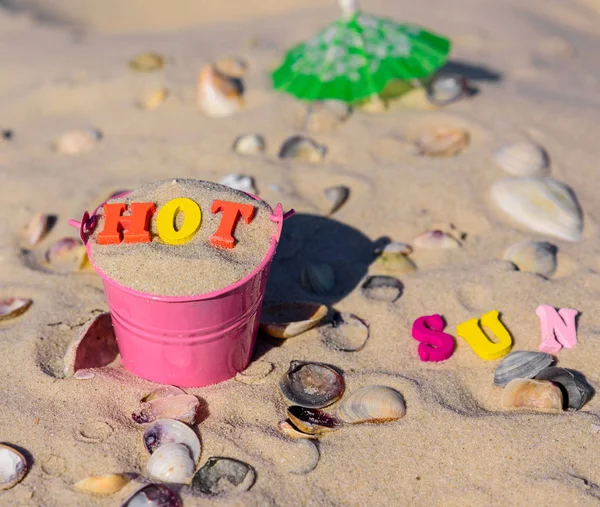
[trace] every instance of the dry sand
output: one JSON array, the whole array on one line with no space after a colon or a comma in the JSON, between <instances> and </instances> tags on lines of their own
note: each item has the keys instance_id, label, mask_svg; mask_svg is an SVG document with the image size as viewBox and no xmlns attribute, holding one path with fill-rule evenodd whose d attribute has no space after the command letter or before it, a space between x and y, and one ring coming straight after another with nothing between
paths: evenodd
<instances>
[{"instance_id":1,"label":"dry sand","mask_svg":"<svg viewBox=\"0 0 600 507\"><path fill-rule=\"evenodd\" d=\"M492 0L421 1L374 0L364 7L371 11L419 23L454 39L453 61L474 78L480 94L439 111L404 110L396 106L381 116L357 112L337 130L314 137L330 148L324 164L308 165L276 161L277 146L294 131L295 100L271 92L267 72L290 44L305 38L337 14L334 4L307 8L298 0L289 12L264 11L252 21L221 22L183 31L142 34L73 33L0 11L0 127L15 129L14 141L0 143L0 295L32 297L34 305L18 319L0 323L0 441L17 445L31 455L32 469L21 483L0 495L1 506L117 506L133 486L108 499L75 492L71 484L87 475L118 471L143 473L147 461L139 427L129 418L142 395L155 387L113 365L88 380L61 379L63 353L83 322L106 307L99 279L93 274L58 276L32 270L23 264L17 245L18 233L35 210L58 213L59 223L39 249L61 236L74 234L65 221L95 207L111 191L162 179L186 177L216 180L231 172L254 175L262 198L308 214L320 212L322 189L336 183L352 187L351 199L336 215L338 227L300 218L289 227L267 296L271 301L303 295L296 278L303 263L328 255L340 280L356 287L361 267L346 262L344 254L365 260L370 241L384 235L407 242L434 223L451 222L468 235L461 249L414 252L419 271L403 277L405 292L395 304L365 302L358 289L328 299L339 309L356 313L371 324L371 338L362 352L335 352L324 346L316 329L281 343L261 336L254 359L272 363L275 369L261 384L247 385L232 380L213 387L186 390L205 399L209 413L198 425L203 444L201 464L210 456L223 455L245 460L257 470L257 482L247 494L214 502L220 505L461 505L597 505L600 500L600 470L598 466L600 396L594 397L580 412L555 415L504 412L500 408L501 389L492 385L496 362L482 362L460 338L454 356L443 364L421 363L409 329L415 318L441 312L454 336L456 324L498 308L518 350L536 350L541 339L535 308L540 303L578 308L578 346L558 353L559 365L581 370L596 389L600 388L600 271L598 147L600 57L599 14L590 1L541 0L499 2ZM276 427L286 408L277 388L278 379L292 359L329 362L344 370L349 392L368 384L384 384L400 389L407 401L407 417L395 423L349 427L321 439L319 466L309 474L295 474L312 460L311 449L279 436ZM570 244L518 230L490 209L489 186L505 174L492 162L492 152L505 142L531 139L546 146L552 161L551 174L574 188L586 216L582 241ZM235 116L216 121L205 117L193 105L195 75L203 63L226 54L238 54L249 60L247 110ZM450 159L417 157L403 139L422 124L461 125L472 133L470 148ZM517 271L499 256L508 245L526 238L548 239L560 247L558 275L549 280ZM106 136L94 151L76 158L51 153L48 144L67 128L96 125ZM268 154L262 158L240 158L229 151L237 134L256 131L268 137ZM158 50L170 59L164 71L149 75L132 74L125 62L143 50ZM148 113L132 106L139 90L153 83L168 85L173 93L163 107ZM207 505L213 501L184 497L185 506ZM210 2L204 8L218 10L221 2ZM230 1L232 9L248 2Z\"/></svg>"}]
</instances>

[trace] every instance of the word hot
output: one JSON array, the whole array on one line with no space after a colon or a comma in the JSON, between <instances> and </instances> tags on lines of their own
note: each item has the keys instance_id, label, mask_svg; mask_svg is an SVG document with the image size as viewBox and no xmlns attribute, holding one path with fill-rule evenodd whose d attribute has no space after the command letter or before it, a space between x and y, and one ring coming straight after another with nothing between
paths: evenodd
<instances>
[{"instance_id":1,"label":"word hot","mask_svg":"<svg viewBox=\"0 0 600 507\"><path fill-rule=\"evenodd\" d=\"M151 241L149 226L153 214L157 211L154 202L132 203L128 206L124 203L104 204L105 223L103 230L97 235L97 242L101 245L118 244L122 242L129 243L142 243ZM190 241L200 228L202 220L202 210L196 202L188 198L176 198L165 203L158 211L156 222L158 235L163 242L172 245L181 245ZM255 214L255 209L253 205L220 200L215 200L211 207L211 213L216 214L221 212L222 216L218 229L210 236L209 240L216 248L231 249L235 247L235 241L233 233L241 217L247 225L251 222ZM184 221L180 228L175 228L175 220L178 213L184 213ZM128 211L128 215L123 214Z\"/></svg>"}]
</instances>

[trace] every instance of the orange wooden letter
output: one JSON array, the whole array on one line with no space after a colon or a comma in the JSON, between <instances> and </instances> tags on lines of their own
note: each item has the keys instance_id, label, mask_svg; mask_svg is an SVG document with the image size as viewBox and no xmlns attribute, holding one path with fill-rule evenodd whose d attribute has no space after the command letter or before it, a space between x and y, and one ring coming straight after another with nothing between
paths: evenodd
<instances>
[{"instance_id":1,"label":"orange wooden letter","mask_svg":"<svg viewBox=\"0 0 600 507\"><path fill-rule=\"evenodd\" d=\"M210 238L210 242L215 246L220 248L229 249L234 248L235 244L235 240L233 236L233 232L241 215L247 224L251 222L254 217L255 211L255 207L251 205L219 200L215 200L212 205L211 212L215 214L222 211L223 215L219 226L217 230Z\"/></svg>"},{"instance_id":2,"label":"orange wooden letter","mask_svg":"<svg viewBox=\"0 0 600 507\"><path fill-rule=\"evenodd\" d=\"M113 244L117 244L124 240L127 243L131 243L150 242L149 223L152 215L156 209L154 203L130 203L130 215L124 217L122 214L127 208L126 203L113 203L111 204L104 204L105 223L104 228L97 236L97 242L102 245Z\"/></svg>"}]
</instances>

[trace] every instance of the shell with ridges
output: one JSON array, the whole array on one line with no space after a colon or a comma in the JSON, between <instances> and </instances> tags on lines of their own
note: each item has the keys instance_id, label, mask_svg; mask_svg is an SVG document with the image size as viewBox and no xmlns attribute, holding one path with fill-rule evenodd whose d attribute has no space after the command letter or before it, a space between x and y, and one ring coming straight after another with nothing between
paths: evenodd
<instances>
[{"instance_id":1,"label":"shell with ridges","mask_svg":"<svg viewBox=\"0 0 600 507\"><path fill-rule=\"evenodd\" d=\"M0 321L11 319L16 317L22 314L29 309L33 302L33 300L26 298L5 298L0 300Z\"/></svg>"},{"instance_id":2,"label":"shell with ridges","mask_svg":"<svg viewBox=\"0 0 600 507\"><path fill-rule=\"evenodd\" d=\"M505 386L501 399L501 404L504 409L529 409L542 411L561 412L563 405L563 397L560 389L550 381L544 381L528 379L513 379Z\"/></svg>"},{"instance_id":3,"label":"shell with ridges","mask_svg":"<svg viewBox=\"0 0 600 507\"><path fill-rule=\"evenodd\" d=\"M308 408L321 408L330 405L342 397L345 389L345 383L343 377L333 368L323 363L296 361L291 361L289 369L280 379L280 388L284 397L293 404Z\"/></svg>"},{"instance_id":4,"label":"shell with ridges","mask_svg":"<svg viewBox=\"0 0 600 507\"><path fill-rule=\"evenodd\" d=\"M403 396L393 388L385 386L367 386L353 393L342 401L337 410L336 415L344 422L353 424L370 422L373 423L378 423L396 420L402 418L406 413L406 408Z\"/></svg>"},{"instance_id":5,"label":"shell with ridges","mask_svg":"<svg viewBox=\"0 0 600 507\"><path fill-rule=\"evenodd\" d=\"M540 176L546 174L549 164L549 157L545 150L541 147L535 144L528 142L519 142L499 148L494 154L494 159L497 164L509 174L517 176Z\"/></svg>"},{"instance_id":6,"label":"shell with ridges","mask_svg":"<svg viewBox=\"0 0 600 507\"><path fill-rule=\"evenodd\" d=\"M547 242L540 242L527 240L512 245L503 253L503 258L515 264L520 271L531 272L544 276L549 277L553 275L557 268L557 247Z\"/></svg>"},{"instance_id":7,"label":"shell with ridges","mask_svg":"<svg viewBox=\"0 0 600 507\"><path fill-rule=\"evenodd\" d=\"M120 507L182 507L183 504L178 495L178 494L163 484L148 484L143 486L126 499L126 500Z\"/></svg>"},{"instance_id":8,"label":"shell with ridges","mask_svg":"<svg viewBox=\"0 0 600 507\"><path fill-rule=\"evenodd\" d=\"M124 486L130 482L130 478L123 474L112 473L114 474L106 474L88 477L75 483L73 487L77 490L95 494L106 495L113 494L121 490Z\"/></svg>"},{"instance_id":9,"label":"shell with ridges","mask_svg":"<svg viewBox=\"0 0 600 507\"><path fill-rule=\"evenodd\" d=\"M533 378L541 371L554 363L554 357L549 354L541 352L521 351L515 351L505 356L496 369L494 380L495 385L506 386L512 379L528 379Z\"/></svg>"},{"instance_id":10,"label":"shell with ridges","mask_svg":"<svg viewBox=\"0 0 600 507\"><path fill-rule=\"evenodd\" d=\"M315 293L322 294L330 292L335 286L336 281L334 269L329 264L323 263L321 264L311 264L304 268L301 274L301 285L306 290Z\"/></svg>"},{"instance_id":11,"label":"shell with ridges","mask_svg":"<svg viewBox=\"0 0 600 507\"><path fill-rule=\"evenodd\" d=\"M276 338L288 338L296 336L311 329L321 322L328 312L327 306L318 303L297 301L273 304L263 307L260 326L263 331L269 335Z\"/></svg>"},{"instance_id":12,"label":"shell with ridges","mask_svg":"<svg viewBox=\"0 0 600 507\"><path fill-rule=\"evenodd\" d=\"M241 461L235 459L222 457L210 457L194 476L191 486L192 488L210 496L222 496L242 493L250 489L254 483L256 478L256 474L253 468L249 465Z\"/></svg>"},{"instance_id":13,"label":"shell with ridges","mask_svg":"<svg viewBox=\"0 0 600 507\"><path fill-rule=\"evenodd\" d=\"M23 479L27 473L28 469L28 465L26 459L19 451L8 445L0 444L0 491L10 489Z\"/></svg>"},{"instance_id":14,"label":"shell with ridges","mask_svg":"<svg viewBox=\"0 0 600 507\"><path fill-rule=\"evenodd\" d=\"M178 443L169 443L158 447L152 455L147 465L147 472L154 479L169 483L187 484L191 481L195 471L196 465L190 454L190 450L186 445Z\"/></svg>"},{"instance_id":15,"label":"shell with ridges","mask_svg":"<svg viewBox=\"0 0 600 507\"><path fill-rule=\"evenodd\" d=\"M199 73L197 89L197 104L204 113L212 117L223 117L231 115L241 110L244 105L243 96L243 84L240 79L228 76L218 71L216 67L211 64L206 64Z\"/></svg>"},{"instance_id":16,"label":"shell with ridges","mask_svg":"<svg viewBox=\"0 0 600 507\"><path fill-rule=\"evenodd\" d=\"M323 160L326 154L327 150L326 146L319 144L310 138L299 136L293 136L284 141L279 152L279 158L288 159L313 163L319 162Z\"/></svg>"},{"instance_id":17,"label":"shell with ridges","mask_svg":"<svg viewBox=\"0 0 600 507\"><path fill-rule=\"evenodd\" d=\"M165 445L175 443L184 445L190 450L193 461L197 463L201 454L201 444L199 439L195 432L187 425L175 420L169 419L160 419L153 422L143 433L143 440L144 446L149 453L153 454L156 450Z\"/></svg>"},{"instance_id":18,"label":"shell with ridges","mask_svg":"<svg viewBox=\"0 0 600 507\"><path fill-rule=\"evenodd\" d=\"M562 389L563 397L565 408L577 410L581 409L586 402L594 394L594 390L588 383L583 375L575 371L558 367L549 367L539 372L535 377L538 380L547 380L559 385Z\"/></svg>"}]
</instances>

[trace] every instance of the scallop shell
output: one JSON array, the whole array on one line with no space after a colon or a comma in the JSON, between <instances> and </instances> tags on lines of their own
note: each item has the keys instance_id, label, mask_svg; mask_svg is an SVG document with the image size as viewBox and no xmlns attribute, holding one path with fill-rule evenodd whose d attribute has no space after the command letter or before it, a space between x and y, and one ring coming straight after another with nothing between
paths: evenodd
<instances>
[{"instance_id":1,"label":"scallop shell","mask_svg":"<svg viewBox=\"0 0 600 507\"><path fill-rule=\"evenodd\" d=\"M506 386L512 379L529 379L533 378L541 371L554 363L554 357L549 354L541 352L519 351L515 351L507 355L496 368L494 379L495 384L501 386Z\"/></svg>"},{"instance_id":2,"label":"scallop shell","mask_svg":"<svg viewBox=\"0 0 600 507\"><path fill-rule=\"evenodd\" d=\"M140 108L147 111L152 111L156 109L165 102L169 94L169 90L163 86L159 86L161 87L143 90L139 95L136 101L136 105Z\"/></svg>"},{"instance_id":3,"label":"scallop shell","mask_svg":"<svg viewBox=\"0 0 600 507\"><path fill-rule=\"evenodd\" d=\"M237 190L255 195L258 193L255 186L254 177L242 174L230 174L221 179L219 183L221 184Z\"/></svg>"},{"instance_id":4,"label":"scallop shell","mask_svg":"<svg viewBox=\"0 0 600 507\"><path fill-rule=\"evenodd\" d=\"M158 447L152 455L147 465L147 471L151 478L161 481L169 483L188 484L193 478L196 466L189 449L186 445L179 443L168 443Z\"/></svg>"},{"instance_id":5,"label":"scallop shell","mask_svg":"<svg viewBox=\"0 0 600 507\"><path fill-rule=\"evenodd\" d=\"M369 276L361 286L361 292L365 298L375 301L394 302L399 299L403 292L404 286L401 281L394 277L383 275L375 275L373 276Z\"/></svg>"},{"instance_id":6,"label":"scallop shell","mask_svg":"<svg viewBox=\"0 0 600 507\"><path fill-rule=\"evenodd\" d=\"M238 56L229 56L218 59L215 63L215 66L219 72L227 76L240 79L246 74L248 69L248 65L246 61L242 58Z\"/></svg>"},{"instance_id":7,"label":"scallop shell","mask_svg":"<svg viewBox=\"0 0 600 507\"><path fill-rule=\"evenodd\" d=\"M334 269L328 264L324 263L322 264L311 264L304 268L301 274L301 284L304 289L310 292L321 294L331 292L335 286L336 279Z\"/></svg>"},{"instance_id":8,"label":"scallop shell","mask_svg":"<svg viewBox=\"0 0 600 507\"><path fill-rule=\"evenodd\" d=\"M7 298L3 299L0 299L0 321L2 321L14 318L22 314L29 309L33 302L31 299L23 298Z\"/></svg>"},{"instance_id":9,"label":"scallop shell","mask_svg":"<svg viewBox=\"0 0 600 507\"><path fill-rule=\"evenodd\" d=\"M241 80L225 75L218 71L214 65L208 63L199 73L197 89L197 103L204 113L212 117L223 117L231 115L241 110L244 106L244 102L242 97L244 88Z\"/></svg>"},{"instance_id":10,"label":"scallop shell","mask_svg":"<svg viewBox=\"0 0 600 507\"><path fill-rule=\"evenodd\" d=\"M363 349L369 337L369 327L365 322L353 314L344 312L336 312L329 324L321 328L320 332L324 342L330 349L346 352L355 352Z\"/></svg>"},{"instance_id":11,"label":"scallop shell","mask_svg":"<svg viewBox=\"0 0 600 507\"><path fill-rule=\"evenodd\" d=\"M575 371L557 367L549 367L539 372L535 377L536 380L543 380L550 381L558 385L561 389L565 408L580 410L583 406L591 397L594 393L593 388L588 383L583 375Z\"/></svg>"},{"instance_id":12,"label":"scallop shell","mask_svg":"<svg viewBox=\"0 0 600 507\"><path fill-rule=\"evenodd\" d=\"M106 312L98 315L86 322L80 332L68 347L64 357L64 371L66 376L72 376L77 370L102 367L107 365L115 360L119 352L111 318L110 313Z\"/></svg>"},{"instance_id":13,"label":"scallop shell","mask_svg":"<svg viewBox=\"0 0 600 507\"><path fill-rule=\"evenodd\" d=\"M322 363L295 361L291 361L288 371L281 377L279 385L283 396L292 404L307 408L321 408L332 404L342 397L345 389L345 383L343 377L334 368Z\"/></svg>"},{"instance_id":14,"label":"scallop shell","mask_svg":"<svg viewBox=\"0 0 600 507\"><path fill-rule=\"evenodd\" d=\"M561 412L563 405L563 397L560 389L551 382L538 380L524 379L512 379L506 386L502 394L501 403L502 407L506 409L518 409L522 408L543 411Z\"/></svg>"},{"instance_id":15,"label":"scallop shell","mask_svg":"<svg viewBox=\"0 0 600 507\"><path fill-rule=\"evenodd\" d=\"M143 486L134 493L123 503L121 507L183 507L183 504L178 495L178 494L163 484L149 484Z\"/></svg>"},{"instance_id":16,"label":"scallop shell","mask_svg":"<svg viewBox=\"0 0 600 507\"><path fill-rule=\"evenodd\" d=\"M346 202L350 195L350 188L346 186L340 185L328 188L324 190L326 199L330 202L330 207L328 211L328 215L332 215L334 213Z\"/></svg>"},{"instance_id":17,"label":"scallop shell","mask_svg":"<svg viewBox=\"0 0 600 507\"><path fill-rule=\"evenodd\" d=\"M469 145L470 137L468 132L464 129L452 127L431 127L424 130L418 134L414 142L420 154L435 157L446 157L458 155Z\"/></svg>"},{"instance_id":18,"label":"scallop shell","mask_svg":"<svg viewBox=\"0 0 600 507\"><path fill-rule=\"evenodd\" d=\"M301 431L305 433L319 436L339 429L343 426L342 422L336 417L316 408L308 408L297 406L290 406L287 410L287 415L291 422Z\"/></svg>"},{"instance_id":19,"label":"scallop shell","mask_svg":"<svg viewBox=\"0 0 600 507\"><path fill-rule=\"evenodd\" d=\"M461 242L452 235L442 230L432 230L422 233L413 240L413 244L418 248L437 249L446 249L457 248L461 246Z\"/></svg>"},{"instance_id":20,"label":"scallop shell","mask_svg":"<svg viewBox=\"0 0 600 507\"><path fill-rule=\"evenodd\" d=\"M89 261L86 249L83 243L78 239L69 237L65 237L52 244L47 250L45 254L45 261L53 271L61 273L68 273L80 271L84 269L89 265Z\"/></svg>"},{"instance_id":21,"label":"scallop shell","mask_svg":"<svg viewBox=\"0 0 600 507\"><path fill-rule=\"evenodd\" d=\"M107 495L113 494L119 491L130 482L130 478L123 474L105 474L96 476L92 476L81 480L74 484L74 489L81 491L94 494Z\"/></svg>"},{"instance_id":22,"label":"scallop shell","mask_svg":"<svg viewBox=\"0 0 600 507\"><path fill-rule=\"evenodd\" d=\"M467 80L464 76L454 75L441 75L434 78L427 87L427 98L432 104L439 105L447 105L457 101L469 95L470 91L469 85Z\"/></svg>"},{"instance_id":23,"label":"scallop shell","mask_svg":"<svg viewBox=\"0 0 600 507\"><path fill-rule=\"evenodd\" d=\"M25 457L18 451L11 446L0 444L0 491L10 489L23 479L27 473L28 467Z\"/></svg>"},{"instance_id":24,"label":"scallop shell","mask_svg":"<svg viewBox=\"0 0 600 507\"><path fill-rule=\"evenodd\" d=\"M285 421L280 421L278 424L278 428L281 433L286 436L290 438L297 439L306 439L313 440L317 438L317 436L301 432L290 423L288 419Z\"/></svg>"},{"instance_id":25,"label":"scallop shell","mask_svg":"<svg viewBox=\"0 0 600 507\"><path fill-rule=\"evenodd\" d=\"M309 104L303 112L299 123L299 127L309 132L318 133L330 132L347 120L351 113L351 107L346 103L342 101L332 100L325 100L323 101L316 101Z\"/></svg>"},{"instance_id":26,"label":"scallop shell","mask_svg":"<svg viewBox=\"0 0 600 507\"><path fill-rule=\"evenodd\" d=\"M58 153L69 155L77 155L91 151L102 140L102 134L98 129L87 128L89 129L76 130L72 130L64 133L55 143L55 148Z\"/></svg>"},{"instance_id":27,"label":"scallop shell","mask_svg":"<svg viewBox=\"0 0 600 507\"><path fill-rule=\"evenodd\" d=\"M135 71L144 72L150 72L162 69L165 63L165 60L163 56L155 52L145 52L136 56L130 60L128 64L129 68Z\"/></svg>"},{"instance_id":28,"label":"scallop shell","mask_svg":"<svg viewBox=\"0 0 600 507\"><path fill-rule=\"evenodd\" d=\"M320 162L324 159L327 152L326 146L319 144L310 138L299 136L294 136L287 139L282 145L279 152L279 158L288 159L293 159L299 161L314 163Z\"/></svg>"},{"instance_id":29,"label":"scallop shell","mask_svg":"<svg viewBox=\"0 0 600 507\"><path fill-rule=\"evenodd\" d=\"M328 311L327 306L311 302L288 302L282 303L274 304L263 307L260 326L263 331L269 335L278 338L289 338L300 334L316 326L327 315Z\"/></svg>"},{"instance_id":30,"label":"scallop shell","mask_svg":"<svg viewBox=\"0 0 600 507\"><path fill-rule=\"evenodd\" d=\"M520 271L531 272L547 277L553 276L557 268L557 247L547 242L540 242L527 240L512 245L503 253L503 258L515 264Z\"/></svg>"},{"instance_id":31,"label":"scallop shell","mask_svg":"<svg viewBox=\"0 0 600 507\"><path fill-rule=\"evenodd\" d=\"M23 237L26 243L30 246L34 246L44 239L57 221L57 216L42 213L38 213L32 217L32 218L23 231Z\"/></svg>"},{"instance_id":32,"label":"scallop shell","mask_svg":"<svg viewBox=\"0 0 600 507\"><path fill-rule=\"evenodd\" d=\"M143 440L146 450L151 454L155 453L157 449L167 444L183 444L190 450L192 459L195 463L199 460L201 452L201 444L199 439L195 432L187 425L175 420L169 419L160 419L153 422L145 431L143 435Z\"/></svg>"},{"instance_id":33,"label":"scallop shell","mask_svg":"<svg viewBox=\"0 0 600 507\"><path fill-rule=\"evenodd\" d=\"M547 153L541 146L528 142L518 142L499 148L494 155L494 159L497 164L509 174L517 176L541 176L546 173L549 166L549 158Z\"/></svg>"},{"instance_id":34,"label":"scallop shell","mask_svg":"<svg viewBox=\"0 0 600 507\"><path fill-rule=\"evenodd\" d=\"M344 422L353 424L369 422L374 423L378 423L396 420L402 418L406 413L406 408L403 396L393 388L385 386L367 386L353 393L342 401L337 410L336 415Z\"/></svg>"},{"instance_id":35,"label":"scallop shell","mask_svg":"<svg viewBox=\"0 0 600 507\"><path fill-rule=\"evenodd\" d=\"M549 178L531 176L527 177L509 178L496 182L492 187L491 193L492 199L498 207L518 224L541 234L545 234L569 241L577 241L581 239L583 224L582 212L574 192L566 185L556 180Z\"/></svg>"},{"instance_id":36,"label":"scallop shell","mask_svg":"<svg viewBox=\"0 0 600 507\"><path fill-rule=\"evenodd\" d=\"M141 424L148 423L160 419L172 419L190 424L194 423L196 419L199 406L199 399L195 396L181 392L181 394L173 395L169 394L165 396L160 394L155 396L148 399L142 400L139 411L132 414L132 418L136 423Z\"/></svg>"},{"instance_id":37,"label":"scallop shell","mask_svg":"<svg viewBox=\"0 0 600 507\"><path fill-rule=\"evenodd\" d=\"M264 153L266 149L266 142L264 136L257 134L245 134L237 137L233 144L232 149L235 152L242 155L256 155Z\"/></svg>"},{"instance_id":38,"label":"scallop shell","mask_svg":"<svg viewBox=\"0 0 600 507\"><path fill-rule=\"evenodd\" d=\"M207 461L198 471L194 477L191 486L192 490L197 490L206 495L213 496L228 496L241 493L250 489L253 485L256 479L256 474L253 468L249 465L241 461L235 459L222 457L211 457Z\"/></svg>"}]
</instances>

